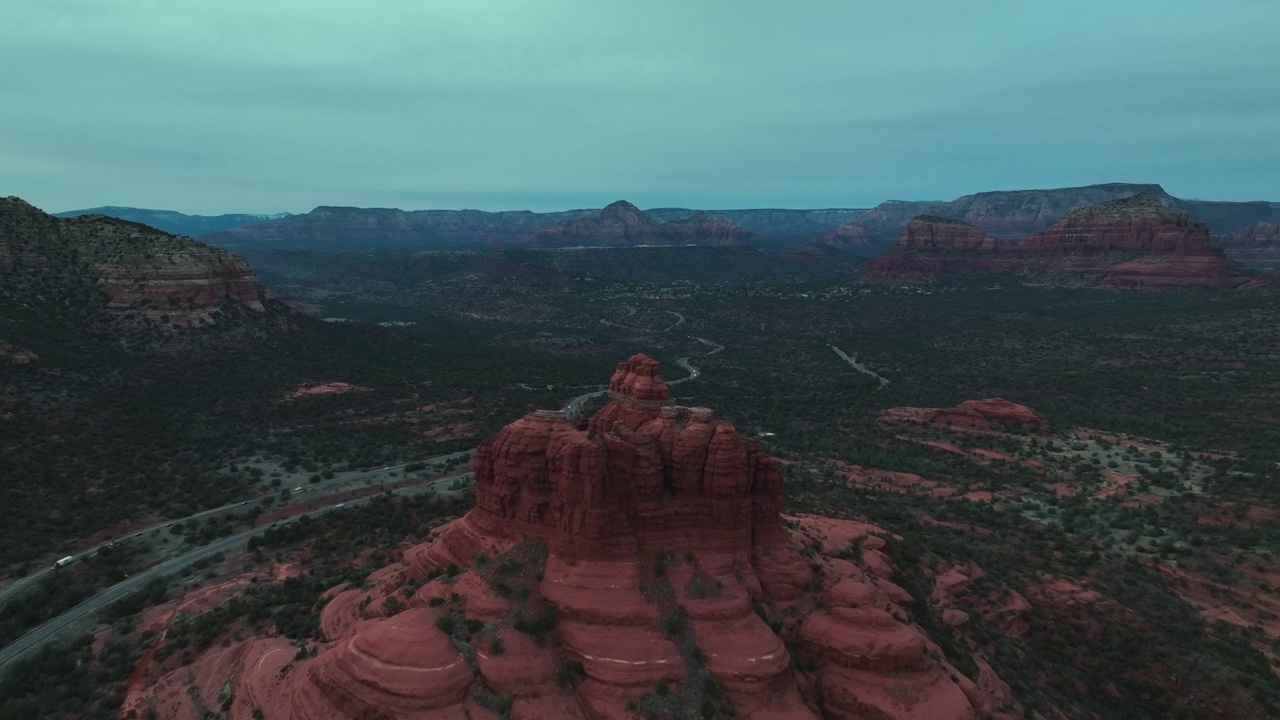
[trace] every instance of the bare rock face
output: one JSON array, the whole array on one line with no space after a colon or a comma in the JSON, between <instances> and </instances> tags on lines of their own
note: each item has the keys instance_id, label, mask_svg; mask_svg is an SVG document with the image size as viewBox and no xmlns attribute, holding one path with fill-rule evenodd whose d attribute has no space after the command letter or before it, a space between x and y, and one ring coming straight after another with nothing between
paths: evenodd
<instances>
[{"instance_id":1,"label":"bare rock face","mask_svg":"<svg viewBox=\"0 0 1280 720\"><path fill-rule=\"evenodd\" d=\"M1001 258L1009 243L999 240L964 222L933 216L921 216L910 221L899 243L883 256L868 263L864 277L869 281L919 283L941 276L982 272L997 272L1016 268L1017 260L1013 258Z\"/></svg>"},{"instance_id":2,"label":"bare rock face","mask_svg":"<svg viewBox=\"0 0 1280 720\"><path fill-rule=\"evenodd\" d=\"M468 690L474 679L474 672L446 634L436 627L434 613L425 608L415 608L392 617L375 619L362 624L345 640L327 648L306 669L306 681L291 685L290 702L293 718L316 720L361 716L373 708L389 717L427 717L432 715L464 717Z\"/></svg>"},{"instance_id":3,"label":"bare rock face","mask_svg":"<svg viewBox=\"0 0 1280 720\"><path fill-rule=\"evenodd\" d=\"M1040 414L1028 407L999 398L966 401L953 408L927 408L907 407L891 408L882 413L880 420L888 422L914 422L941 428L963 431L989 432L997 430L1002 426L1020 426L1028 428L1045 428L1048 424Z\"/></svg>"},{"instance_id":4,"label":"bare rock face","mask_svg":"<svg viewBox=\"0 0 1280 720\"><path fill-rule=\"evenodd\" d=\"M1280 259L1280 224L1264 222L1229 235L1215 237L1216 244L1223 249L1230 259L1242 261L1272 261Z\"/></svg>"},{"instance_id":5,"label":"bare rock face","mask_svg":"<svg viewBox=\"0 0 1280 720\"><path fill-rule=\"evenodd\" d=\"M675 407L655 361L640 354L619 365L610 385L612 402L580 428L557 412L539 411L508 426L475 453L476 505L467 515L436 529L429 541L406 552L405 562L371 574L367 588L335 592L320 621L329 641L312 659L294 659L289 645L261 638L215 651L240 663L200 686L233 691L232 720L488 718L501 701L512 718L630 719L650 708L669 707L757 720L875 717L887 720L999 718L996 699L948 663L939 647L908 617L912 596L892 581L895 570L883 552L885 531L860 523L816 517L783 518L780 465L708 409ZM180 668L156 682L175 717L194 705L179 692L190 671Z\"/></svg>"},{"instance_id":6,"label":"bare rock face","mask_svg":"<svg viewBox=\"0 0 1280 720\"><path fill-rule=\"evenodd\" d=\"M1214 287L1235 287L1245 281L1219 249L1210 247L1208 227L1204 223L1192 221L1186 213L1169 211L1161 199L1146 193L1113 201L1075 211L1046 231L1015 241L1001 241L964 222L937 217L913 218L899 243L867 266L866 279L873 282L922 282L941 277L1017 271L1027 271L1124 288L1160 287L1191 285Z\"/></svg>"},{"instance_id":7,"label":"bare rock face","mask_svg":"<svg viewBox=\"0 0 1280 720\"><path fill-rule=\"evenodd\" d=\"M984 192L964 196L951 201L888 201L851 220L837 230L835 236L862 235L873 249L890 247L903 232L911 219L923 215L935 216L965 222L998 239L1011 240L1046 231L1075 211L1109 201L1125 199L1144 194L1157 198L1166 209L1188 213L1195 220L1206 222L1218 233L1234 233L1262 222L1277 222L1274 206L1265 202L1231 202L1186 200L1174 197L1156 184L1108 183L1080 187Z\"/></svg>"},{"instance_id":8,"label":"bare rock face","mask_svg":"<svg viewBox=\"0 0 1280 720\"><path fill-rule=\"evenodd\" d=\"M725 246L744 244L753 235L729 219L698 212L689 218L661 223L629 202L620 200L605 207L598 215L578 218L564 223L539 230L529 244L538 247L589 246L623 246L664 244Z\"/></svg>"},{"instance_id":9,"label":"bare rock face","mask_svg":"<svg viewBox=\"0 0 1280 720\"><path fill-rule=\"evenodd\" d=\"M102 310L112 318L158 320L181 325L211 324L229 306L260 313L264 310L263 298L251 268L240 257L181 236L170 235L139 224L96 215L63 219L51 217L17 198L0 199L0 289L17 302L61 302L64 298L47 298L48 279L56 276L67 299L79 303L91 302L93 289L105 300Z\"/></svg>"},{"instance_id":10,"label":"bare rock face","mask_svg":"<svg viewBox=\"0 0 1280 720\"><path fill-rule=\"evenodd\" d=\"M822 243L842 251L854 254L864 253L874 245L866 227L856 221L845 222L823 237Z\"/></svg>"},{"instance_id":11,"label":"bare rock face","mask_svg":"<svg viewBox=\"0 0 1280 720\"><path fill-rule=\"evenodd\" d=\"M660 227L660 234L679 244L712 245L745 245L754 235L728 218L699 211L687 219L665 222Z\"/></svg>"},{"instance_id":12,"label":"bare rock face","mask_svg":"<svg viewBox=\"0 0 1280 720\"><path fill-rule=\"evenodd\" d=\"M1142 193L1150 193L1171 203L1179 202L1157 185L1111 183L1080 187L1051 189L983 192L964 196L951 201L887 201L838 229L836 235L862 234L872 248L889 247L905 231L912 219L923 215L964 222L1000 240L1010 240L1046 230L1075 210L1111 200L1127 198Z\"/></svg>"}]
</instances>

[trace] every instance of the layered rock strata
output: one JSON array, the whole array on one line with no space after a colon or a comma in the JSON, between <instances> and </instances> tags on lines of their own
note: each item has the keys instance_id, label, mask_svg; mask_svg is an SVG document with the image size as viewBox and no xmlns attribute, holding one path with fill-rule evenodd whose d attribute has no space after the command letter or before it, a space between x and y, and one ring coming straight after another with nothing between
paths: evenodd
<instances>
[{"instance_id":1,"label":"layered rock strata","mask_svg":"<svg viewBox=\"0 0 1280 720\"><path fill-rule=\"evenodd\" d=\"M870 281L916 283L944 277L985 273L1032 272L1126 288L1153 288L1186 285L1233 288L1246 280L1226 259L1221 250L1210 246L1208 226L1191 220L1186 213L1167 210L1160 199L1148 193L1075 211L1046 231L1015 241L1001 241L964 222L931 216L917 217L910 222L901 240L883 256L868 264L865 277Z\"/></svg>"},{"instance_id":2,"label":"layered rock strata","mask_svg":"<svg viewBox=\"0 0 1280 720\"><path fill-rule=\"evenodd\" d=\"M943 428L964 431L992 431L1004 426L1016 426L1033 429L1047 427L1047 423L1043 417L1029 407L999 398L966 401L953 408L933 408L905 407L891 408L882 413L880 420L888 422L907 421Z\"/></svg>"},{"instance_id":3,"label":"layered rock strata","mask_svg":"<svg viewBox=\"0 0 1280 720\"><path fill-rule=\"evenodd\" d=\"M138 318L184 325L210 324L227 308L234 307L254 312L264 312L263 297L251 267L237 255L179 236L170 235L139 224L101 216L83 216L65 219L51 217L17 198L0 199L0 288L22 303L48 299L51 282L67 296L67 302L86 303L95 299L83 296L83 290L94 289L103 302L101 308L109 317Z\"/></svg>"},{"instance_id":4,"label":"layered rock strata","mask_svg":"<svg viewBox=\"0 0 1280 720\"><path fill-rule=\"evenodd\" d=\"M1229 258L1245 262L1272 262L1280 260L1280 224L1264 222L1236 233L1215 238L1217 245L1223 249Z\"/></svg>"},{"instance_id":5,"label":"layered rock strata","mask_svg":"<svg viewBox=\"0 0 1280 720\"><path fill-rule=\"evenodd\" d=\"M1089 186L1049 189L983 192L964 196L951 201L888 201L845 223L827 236L827 241L838 246L847 238L860 238L862 242L874 248L889 247L901 236L911 219L923 215L936 216L965 222L999 239L1011 240L1046 231L1075 211L1107 202L1147 194L1157 199L1168 210L1188 213L1193 219L1207 223L1218 233L1231 234L1262 222L1276 222L1278 216L1273 206L1265 202L1233 202L1186 200L1171 196L1158 184L1107 183Z\"/></svg>"},{"instance_id":6,"label":"layered rock strata","mask_svg":"<svg viewBox=\"0 0 1280 720\"><path fill-rule=\"evenodd\" d=\"M336 590L320 619L328 641L314 658L284 665L277 645L257 639L241 655L240 667L219 686L233 690L232 720L318 720L336 717L402 719L496 717L495 707L515 718L623 719L661 703L757 720L875 717L957 720L999 716L995 700L953 668L905 610L913 598L895 583L879 529L847 521L782 517L783 483L779 464L708 409L675 407L655 361L640 354L619 365L610 383L611 403L579 427L557 412L536 412L509 425L475 453L476 506L467 515L437 529L428 542L407 551L404 562L371 574L364 587ZM156 704L185 709L176 680L166 678Z\"/></svg>"}]
</instances>

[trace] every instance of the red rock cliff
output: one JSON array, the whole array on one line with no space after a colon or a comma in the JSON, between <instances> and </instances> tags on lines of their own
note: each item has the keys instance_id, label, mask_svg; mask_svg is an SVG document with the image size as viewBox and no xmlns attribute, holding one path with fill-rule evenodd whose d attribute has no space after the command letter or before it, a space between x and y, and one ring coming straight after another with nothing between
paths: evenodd
<instances>
[{"instance_id":1,"label":"red rock cliff","mask_svg":"<svg viewBox=\"0 0 1280 720\"><path fill-rule=\"evenodd\" d=\"M506 427L475 454L476 508L437 530L428 542L406 552L405 562L373 573L364 588L337 590L320 618L329 641L313 659L292 660L296 649L280 639L259 639L207 653L194 670L179 669L154 682L149 701L177 717L196 716L191 677L205 693L232 692L231 720L489 718L495 695L508 697L511 718L631 719L650 702L756 720L874 717L886 720L971 720L998 716L993 698L948 663L939 647L907 619L911 595L891 581L894 571L883 552L885 531L855 522L805 517L782 521L783 481L778 463L708 409L674 407L656 362L640 354L620 365L610 384L611 403L579 428L557 412L537 412Z\"/></svg>"},{"instance_id":2,"label":"red rock cliff","mask_svg":"<svg viewBox=\"0 0 1280 720\"><path fill-rule=\"evenodd\" d=\"M1121 287L1162 287L1180 285L1231 287L1244 281L1219 250L1209 246L1208 226L1191 220L1186 213L1169 211L1160 199L1148 193L1113 201L1075 211L1046 231L1015 241L1000 241L965 223L930 216L913 219L899 243L867 267L866 279L874 282L917 282L943 276L1012 271L1027 271L1085 278L1095 276L1105 285Z\"/></svg>"},{"instance_id":3,"label":"red rock cliff","mask_svg":"<svg viewBox=\"0 0 1280 720\"><path fill-rule=\"evenodd\" d=\"M147 317L182 324L202 324L214 321L218 314L229 305L257 312L264 311L263 299L251 268L244 260L231 253L134 223L100 216L83 216L66 219L53 218L17 198L0 199L0 272L8 276L11 291L20 294L27 285L39 285L41 276L55 274L64 278L75 277L95 286L105 297L104 311L117 318Z\"/></svg>"},{"instance_id":4,"label":"red rock cliff","mask_svg":"<svg viewBox=\"0 0 1280 720\"><path fill-rule=\"evenodd\" d=\"M1223 249L1229 258L1242 261L1272 261L1280 259L1280 224L1264 222L1236 233L1215 238L1217 245Z\"/></svg>"}]
</instances>

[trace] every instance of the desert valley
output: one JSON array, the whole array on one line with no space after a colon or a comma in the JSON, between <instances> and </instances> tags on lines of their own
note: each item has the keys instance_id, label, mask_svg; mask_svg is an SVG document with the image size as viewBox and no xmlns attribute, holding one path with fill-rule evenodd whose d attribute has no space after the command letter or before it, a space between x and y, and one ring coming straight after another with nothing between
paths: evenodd
<instances>
[{"instance_id":1,"label":"desert valley","mask_svg":"<svg viewBox=\"0 0 1280 720\"><path fill-rule=\"evenodd\" d=\"M5 483L5 604L0 607L7 717L32 717L62 707L83 717L181 718L496 717L1002 718L1107 716L1268 717L1280 708L1280 569L1274 562L1280 506L1274 493L1277 287L1256 202L1190 205L1144 186L996 193L918 210L967 212L890 218L886 211L761 211L656 213L622 202L552 221L323 208L192 238L96 214L57 219L14 197L4 202L2 220L5 465L32 482ZM892 245L871 240L893 223L900 236Z\"/></svg>"},{"instance_id":2,"label":"desert valley","mask_svg":"<svg viewBox=\"0 0 1280 720\"><path fill-rule=\"evenodd\" d=\"M232 0L175 2L10 2L0 27L0 563L0 720L1267 720L1280 717L1280 146L1276 1L1127 0L848 3L650 0L646 3Z\"/></svg>"}]
</instances>

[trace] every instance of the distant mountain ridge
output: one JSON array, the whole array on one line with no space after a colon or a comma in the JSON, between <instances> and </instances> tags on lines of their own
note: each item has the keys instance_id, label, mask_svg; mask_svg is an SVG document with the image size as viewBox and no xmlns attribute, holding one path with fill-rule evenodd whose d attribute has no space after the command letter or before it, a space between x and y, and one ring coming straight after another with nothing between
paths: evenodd
<instances>
[{"instance_id":1,"label":"distant mountain ridge","mask_svg":"<svg viewBox=\"0 0 1280 720\"><path fill-rule=\"evenodd\" d=\"M700 219L686 226L694 244L710 244L696 235L704 230L713 235L708 218L722 225L721 231L739 233L725 223L736 225L746 243L769 251L790 251L820 241L836 249L859 255L875 255L896 242L912 218L925 215L965 221L996 238L1010 240L1044 231L1076 209L1146 193L1160 198L1167 209L1189 213L1192 219L1206 222L1215 237L1223 239L1264 223L1280 224L1280 202L1207 201L1174 197L1157 183L1109 183L1067 188L978 192L949 201L887 201L873 208L780 209L776 208L709 210L669 207L636 210L655 223L662 224ZM369 248L442 249L520 246L549 233L549 229L583 219L578 229L591 227L589 220L598 219L605 209L573 209L555 212L458 210L411 210L333 206L320 206L304 214L191 216L167 211L109 207L59 213L60 217L99 213L190 236L226 249L269 248L340 251Z\"/></svg>"},{"instance_id":2,"label":"distant mountain ridge","mask_svg":"<svg viewBox=\"0 0 1280 720\"><path fill-rule=\"evenodd\" d=\"M906 283L927 282L939 278L992 273L1029 273L1052 277L1057 282L1093 284L1124 288L1152 288L1177 286L1236 287L1249 279L1225 258L1222 248L1211 247L1209 229L1205 222L1191 219L1188 212L1168 209L1166 200L1150 192L1104 202L1074 211L1048 229L1013 241L999 239L962 220L927 215L911 218L900 241L881 257L869 262L864 278L871 282Z\"/></svg>"},{"instance_id":3,"label":"distant mountain ridge","mask_svg":"<svg viewBox=\"0 0 1280 720\"><path fill-rule=\"evenodd\" d=\"M1157 184L1108 183L1080 187L986 192L966 195L951 201L887 201L841 226L827 236L826 242L842 249L868 248L873 251L885 248L897 241L913 217L928 216L963 221L997 239L1012 240L1045 231L1076 210L1114 200L1120 200L1144 194L1158 198L1168 210L1188 213L1192 219L1207 223L1214 233L1231 234L1277 216L1276 204L1262 201L1247 202L1191 200L1174 197Z\"/></svg>"},{"instance_id":4,"label":"distant mountain ridge","mask_svg":"<svg viewBox=\"0 0 1280 720\"><path fill-rule=\"evenodd\" d=\"M290 217L291 213L261 214L223 214L214 216L192 215L167 210L112 206L99 207L53 213L54 217L69 218L91 215L99 215L143 224L173 234L195 237L247 225Z\"/></svg>"},{"instance_id":5,"label":"distant mountain ridge","mask_svg":"<svg viewBox=\"0 0 1280 720\"><path fill-rule=\"evenodd\" d=\"M320 206L307 213L210 234L201 238L205 242L230 249L271 248L306 250L354 250L368 247L426 249L509 246L527 244L542 230L582 219L597 219L605 209L578 209L555 212L455 210L416 210ZM792 250L815 240L845 221L862 213L864 209L791 210L787 209L699 210L680 208L663 208L641 212L657 224L688 220L701 213L733 222L753 236L752 244L769 249Z\"/></svg>"},{"instance_id":6,"label":"distant mountain ridge","mask_svg":"<svg viewBox=\"0 0 1280 720\"><path fill-rule=\"evenodd\" d=\"M597 215L583 217L541 229L529 243L532 247L604 246L611 247L642 245L692 245L715 246L748 245L756 236L727 218L709 215L700 211L685 218L661 222L625 200L620 200L607 206Z\"/></svg>"}]
</instances>

